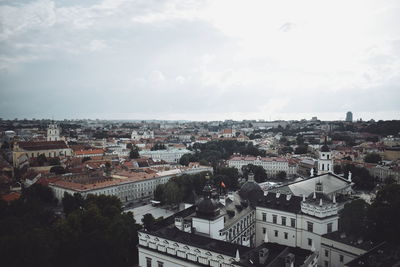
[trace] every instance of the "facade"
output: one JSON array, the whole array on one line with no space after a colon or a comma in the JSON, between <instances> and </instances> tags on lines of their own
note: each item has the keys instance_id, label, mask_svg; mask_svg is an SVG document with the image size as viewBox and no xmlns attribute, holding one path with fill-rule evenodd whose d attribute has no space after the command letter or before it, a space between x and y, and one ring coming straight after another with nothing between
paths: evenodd
<instances>
[{"instance_id":1,"label":"facade","mask_svg":"<svg viewBox=\"0 0 400 267\"><path fill-rule=\"evenodd\" d=\"M351 111L348 111L346 114L346 121L348 122L352 122L353 120L353 115Z\"/></svg>"},{"instance_id":2,"label":"facade","mask_svg":"<svg viewBox=\"0 0 400 267\"><path fill-rule=\"evenodd\" d=\"M53 123L51 124L49 124L47 131L47 141L59 141L60 139L60 128L56 125L58 124Z\"/></svg>"},{"instance_id":3,"label":"facade","mask_svg":"<svg viewBox=\"0 0 400 267\"><path fill-rule=\"evenodd\" d=\"M212 172L212 168L203 166L184 170L178 170L174 172L166 173L153 173L122 171L112 174L111 177L105 177L101 174L87 175L65 175L59 180L49 184L49 186L53 191L57 200L62 200L65 192L70 194L79 193L83 196L90 194L99 195L109 195L118 197L122 203L138 201L152 198L155 189L157 185L166 183L172 177L188 173L198 173L210 171Z\"/></svg>"},{"instance_id":4,"label":"facade","mask_svg":"<svg viewBox=\"0 0 400 267\"><path fill-rule=\"evenodd\" d=\"M136 131L132 131L131 135L131 139L137 141L141 139L154 139L154 132L149 130L149 131L138 132Z\"/></svg>"},{"instance_id":5,"label":"facade","mask_svg":"<svg viewBox=\"0 0 400 267\"><path fill-rule=\"evenodd\" d=\"M141 157L147 157L151 158L155 161L164 161L170 163L178 163L180 159L184 154L193 153L192 151L185 149L168 149L164 150L146 151L140 151L139 153Z\"/></svg>"},{"instance_id":6,"label":"facade","mask_svg":"<svg viewBox=\"0 0 400 267\"><path fill-rule=\"evenodd\" d=\"M239 156L235 155L227 161L229 167L234 167L241 171L242 167L251 164L263 167L269 176L275 176L281 171L287 172L287 175L295 175L297 171L297 165L291 164L289 160L285 158L271 157L272 158L263 157L243 156Z\"/></svg>"},{"instance_id":7,"label":"facade","mask_svg":"<svg viewBox=\"0 0 400 267\"><path fill-rule=\"evenodd\" d=\"M21 162L20 157L24 156L28 158L36 158L43 153L47 157L67 157L72 155L72 150L68 146L65 141L42 141L40 142L19 142L14 145L13 152L13 163L14 167L19 167Z\"/></svg>"}]
</instances>

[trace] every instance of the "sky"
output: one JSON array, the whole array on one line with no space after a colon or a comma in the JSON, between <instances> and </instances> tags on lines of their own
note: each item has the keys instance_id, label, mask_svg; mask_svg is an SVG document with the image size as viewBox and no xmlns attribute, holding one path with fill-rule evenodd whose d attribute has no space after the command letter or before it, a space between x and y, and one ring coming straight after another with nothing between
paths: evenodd
<instances>
[{"instance_id":1,"label":"sky","mask_svg":"<svg viewBox=\"0 0 400 267\"><path fill-rule=\"evenodd\" d=\"M81 118L118 119L205 120L245 119L286 120L311 119L314 115L323 120L343 120L347 111L352 111L354 119L400 119L400 1L364 0L308 1L228 0L196 1L128 0L70 0L42 0L32 1L0 0L0 117L4 119L42 118L65 119Z\"/></svg>"}]
</instances>

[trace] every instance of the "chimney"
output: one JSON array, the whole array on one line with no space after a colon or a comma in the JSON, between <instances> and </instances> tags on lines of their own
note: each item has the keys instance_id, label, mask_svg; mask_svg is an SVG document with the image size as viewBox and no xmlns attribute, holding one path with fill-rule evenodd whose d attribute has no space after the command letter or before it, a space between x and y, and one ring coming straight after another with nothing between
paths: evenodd
<instances>
[{"instance_id":1,"label":"chimney","mask_svg":"<svg viewBox=\"0 0 400 267\"><path fill-rule=\"evenodd\" d=\"M285 267L294 267L295 257L296 256L292 253L288 253L285 258Z\"/></svg>"},{"instance_id":2,"label":"chimney","mask_svg":"<svg viewBox=\"0 0 400 267\"><path fill-rule=\"evenodd\" d=\"M316 192L314 191L313 195L313 199L316 199Z\"/></svg>"},{"instance_id":3,"label":"chimney","mask_svg":"<svg viewBox=\"0 0 400 267\"><path fill-rule=\"evenodd\" d=\"M286 196L286 200L289 201L290 201L291 197L291 194L287 194Z\"/></svg>"},{"instance_id":4,"label":"chimney","mask_svg":"<svg viewBox=\"0 0 400 267\"><path fill-rule=\"evenodd\" d=\"M279 198L280 197L280 193L279 190L276 194L276 198Z\"/></svg>"},{"instance_id":5,"label":"chimney","mask_svg":"<svg viewBox=\"0 0 400 267\"><path fill-rule=\"evenodd\" d=\"M266 248L262 248L259 252L259 262L262 266L263 265L265 264L267 259L269 255L269 250Z\"/></svg>"},{"instance_id":6,"label":"chimney","mask_svg":"<svg viewBox=\"0 0 400 267\"><path fill-rule=\"evenodd\" d=\"M226 204L226 196L225 195L221 195L219 198L219 202L223 205L225 206Z\"/></svg>"}]
</instances>

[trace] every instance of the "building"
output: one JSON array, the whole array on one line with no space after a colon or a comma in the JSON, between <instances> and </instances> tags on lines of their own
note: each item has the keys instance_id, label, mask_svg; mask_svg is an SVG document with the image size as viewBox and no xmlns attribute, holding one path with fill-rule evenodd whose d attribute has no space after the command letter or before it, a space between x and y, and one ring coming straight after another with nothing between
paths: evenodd
<instances>
[{"instance_id":1,"label":"building","mask_svg":"<svg viewBox=\"0 0 400 267\"><path fill-rule=\"evenodd\" d=\"M47 141L59 141L60 139L60 129L57 125L56 123L51 123L53 124L49 124L47 131Z\"/></svg>"},{"instance_id":2,"label":"building","mask_svg":"<svg viewBox=\"0 0 400 267\"><path fill-rule=\"evenodd\" d=\"M101 173L86 173L75 175L69 174L63 175L60 179L49 184L49 186L53 191L57 199L61 201L65 192L71 194L78 193L84 196L89 194L100 195L109 195L118 197L123 203L128 202L133 202L152 198L155 189L157 185L166 183L172 177L190 173L191 174L205 172L212 172L212 168L207 166L198 166L191 168L176 169L166 172L159 172L142 170L140 171L120 171L112 173L110 176L105 176Z\"/></svg>"},{"instance_id":3,"label":"building","mask_svg":"<svg viewBox=\"0 0 400 267\"><path fill-rule=\"evenodd\" d=\"M295 175L297 171L297 165L289 160L290 159L275 157L261 157L233 155L227 162L229 167L234 167L241 171L243 166L247 166L249 164L260 166L264 168L268 176L276 176L280 171L284 171L288 175Z\"/></svg>"},{"instance_id":4,"label":"building","mask_svg":"<svg viewBox=\"0 0 400 267\"><path fill-rule=\"evenodd\" d=\"M155 161L164 161L170 163L179 163L180 158L185 154L192 153L194 153L192 151L185 149L167 149L165 150L145 151L139 151L140 156L142 157L146 157L151 158Z\"/></svg>"},{"instance_id":5,"label":"building","mask_svg":"<svg viewBox=\"0 0 400 267\"><path fill-rule=\"evenodd\" d=\"M142 139L154 139L154 132L149 130L149 131L138 132L136 131L132 131L131 135L131 139L136 141Z\"/></svg>"},{"instance_id":6,"label":"building","mask_svg":"<svg viewBox=\"0 0 400 267\"><path fill-rule=\"evenodd\" d=\"M35 158L42 154L49 158L56 157L68 157L72 155L72 151L66 143L65 141L47 141L33 142L27 141L29 142L18 142L14 144L13 151L13 163L14 167L21 167L21 157L27 157L28 159Z\"/></svg>"},{"instance_id":7,"label":"building","mask_svg":"<svg viewBox=\"0 0 400 267\"><path fill-rule=\"evenodd\" d=\"M346 114L346 122L352 122L353 120L353 115L351 111L348 111Z\"/></svg>"}]
</instances>

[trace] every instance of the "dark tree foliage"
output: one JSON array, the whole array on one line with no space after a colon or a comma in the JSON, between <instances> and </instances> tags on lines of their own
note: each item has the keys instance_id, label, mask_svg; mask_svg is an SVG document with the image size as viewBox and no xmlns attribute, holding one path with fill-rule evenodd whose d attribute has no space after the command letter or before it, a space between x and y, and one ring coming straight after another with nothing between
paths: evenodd
<instances>
[{"instance_id":1,"label":"dark tree foliage","mask_svg":"<svg viewBox=\"0 0 400 267\"><path fill-rule=\"evenodd\" d=\"M37 158L38 165L40 166L44 166L45 164L46 162L47 164L47 158L44 154L40 154Z\"/></svg>"},{"instance_id":2,"label":"dark tree foliage","mask_svg":"<svg viewBox=\"0 0 400 267\"><path fill-rule=\"evenodd\" d=\"M277 178L282 180L286 179L287 175L288 174L284 171L279 171L277 174Z\"/></svg>"},{"instance_id":3,"label":"dark tree foliage","mask_svg":"<svg viewBox=\"0 0 400 267\"><path fill-rule=\"evenodd\" d=\"M285 146L280 149L280 154L284 154L293 153L294 151L292 147L290 146Z\"/></svg>"},{"instance_id":4,"label":"dark tree foliage","mask_svg":"<svg viewBox=\"0 0 400 267\"><path fill-rule=\"evenodd\" d=\"M400 213L400 185L396 184L390 184L383 187L377 194L376 198L368 211L369 231L370 235L373 240L394 242L392 243L400 244L400 233L399 229Z\"/></svg>"},{"instance_id":5,"label":"dark tree foliage","mask_svg":"<svg viewBox=\"0 0 400 267\"><path fill-rule=\"evenodd\" d=\"M352 174L352 180L355 184L355 187L358 189L368 190L372 190L375 186L376 185L374 177L370 175L370 174L366 168L354 166L353 164L346 164L343 169L344 174L346 179L348 176L349 170Z\"/></svg>"},{"instance_id":6,"label":"dark tree foliage","mask_svg":"<svg viewBox=\"0 0 400 267\"><path fill-rule=\"evenodd\" d=\"M265 182L266 181L268 177L264 168L260 166L257 166L252 164L248 164L248 165L242 167L242 171L245 178L246 177L248 180L248 175L251 171L254 175L254 178L257 183Z\"/></svg>"},{"instance_id":7,"label":"dark tree foliage","mask_svg":"<svg viewBox=\"0 0 400 267\"><path fill-rule=\"evenodd\" d=\"M165 185L163 184L158 184L154 192L154 199L158 201L164 202L164 195Z\"/></svg>"},{"instance_id":8,"label":"dark tree foliage","mask_svg":"<svg viewBox=\"0 0 400 267\"><path fill-rule=\"evenodd\" d=\"M379 163L382 159L380 155L376 153L369 153L365 156L364 160L365 162L370 163Z\"/></svg>"},{"instance_id":9,"label":"dark tree foliage","mask_svg":"<svg viewBox=\"0 0 400 267\"><path fill-rule=\"evenodd\" d=\"M156 220L153 216L152 214L148 213L144 215L143 214L142 221L143 227L146 229L151 229L151 228L155 222Z\"/></svg>"},{"instance_id":10,"label":"dark tree foliage","mask_svg":"<svg viewBox=\"0 0 400 267\"><path fill-rule=\"evenodd\" d=\"M49 158L48 160L48 164L51 165L60 165L60 159L57 157L53 157L55 158Z\"/></svg>"},{"instance_id":11,"label":"dark tree foliage","mask_svg":"<svg viewBox=\"0 0 400 267\"><path fill-rule=\"evenodd\" d=\"M134 159L136 159L140 157L139 152L139 151L138 147L134 146L131 149L129 156L129 158Z\"/></svg>"},{"instance_id":12,"label":"dark tree foliage","mask_svg":"<svg viewBox=\"0 0 400 267\"><path fill-rule=\"evenodd\" d=\"M99 196L90 196L85 200L79 199L84 204L71 210L65 219L56 216L54 211L55 207L54 197L49 194L52 190L39 185L34 185L23 191L21 198L8 204L0 199L0 246L2 266L118 266L134 266L137 262L137 231L140 226L135 223L132 213L122 213L121 204L115 197Z\"/></svg>"},{"instance_id":13,"label":"dark tree foliage","mask_svg":"<svg viewBox=\"0 0 400 267\"><path fill-rule=\"evenodd\" d=\"M375 123L371 124L368 125L364 130L367 132L385 136L388 135L398 135L400 131L400 120L394 120L390 121L379 121Z\"/></svg>"},{"instance_id":14,"label":"dark tree foliage","mask_svg":"<svg viewBox=\"0 0 400 267\"><path fill-rule=\"evenodd\" d=\"M82 162L83 163L87 161L91 160L91 157L83 157Z\"/></svg>"},{"instance_id":15,"label":"dark tree foliage","mask_svg":"<svg viewBox=\"0 0 400 267\"><path fill-rule=\"evenodd\" d=\"M55 166L51 167L50 171L51 173L60 174L65 174L66 172L64 167L57 165L59 166Z\"/></svg>"},{"instance_id":16,"label":"dark tree foliage","mask_svg":"<svg viewBox=\"0 0 400 267\"><path fill-rule=\"evenodd\" d=\"M294 153L297 154L306 154L308 151L308 146L306 145L298 145L300 146L296 147Z\"/></svg>"},{"instance_id":17,"label":"dark tree foliage","mask_svg":"<svg viewBox=\"0 0 400 267\"><path fill-rule=\"evenodd\" d=\"M216 185L221 186L221 181L225 185L225 189L230 190L234 190L238 189L238 183L239 173L237 169L235 168L221 167L217 167L214 173L214 182Z\"/></svg>"},{"instance_id":18,"label":"dark tree foliage","mask_svg":"<svg viewBox=\"0 0 400 267\"><path fill-rule=\"evenodd\" d=\"M355 200L349 203L345 204L344 209L340 213L339 225L339 229L349 235L352 235L357 238L361 237L365 234L365 230L367 223L367 214L368 204L364 200L360 199L359 200Z\"/></svg>"},{"instance_id":19,"label":"dark tree foliage","mask_svg":"<svg viewBox=\"0 0 400 267\"><path fill-rule=\"evenodd\" d=\"M341 165L334 165L334 173L337 174L341 174L342 173L342 169Z\"/></svg>"},{"instance_id":20,"label":"dark tree foliage","mask_svg":"<svg viewBox=\"0 0 400 267\"><path fill-rule=\"evenodd\" d=\"M62 201L63 209L66 215L70 214L73 211L82 208L84 204L84 200L82 196L78 193L76 193L73 195L69 194L65 192Z\"/></svg>"}]
</instances>

